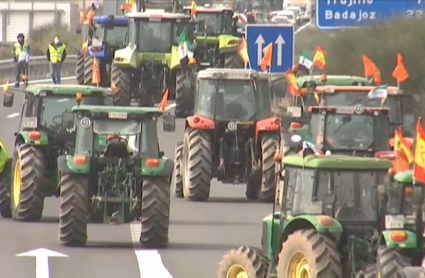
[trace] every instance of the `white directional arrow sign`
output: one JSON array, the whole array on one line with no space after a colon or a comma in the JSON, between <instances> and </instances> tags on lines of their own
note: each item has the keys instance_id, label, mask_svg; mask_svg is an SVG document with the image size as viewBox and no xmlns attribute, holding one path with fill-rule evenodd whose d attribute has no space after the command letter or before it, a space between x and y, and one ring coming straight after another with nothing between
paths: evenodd
<instances>
[{"instance_id":1,"label":"white directional arrow sign","mask_svg":"<svg viewBox=\"0 0 425 278\"><path fill-rule=\"evenodd\" d=\"M265 42L263 36L260 34L259 34L255 42L255 43L257 46L257 65L260 65L262 58L262 51L263 47L262 47Z\"/></svg>"},{"instance_id":2,"label":"white directional arrow sign","mask_svg":"<svg viewBox=\"0 0 425 278\"><path fill-rule=\"evenodd\" d=\"M47 249L43 248L39 248L34 250L23 253L16 255L16 257L35 257L36 259L36 278L48 278L50 277L49 266L49 257L68 257L67 255L63 254Z\"/></svg>"},{"instance_id":3,"label":"white directional arrow sign","mask_svg":"<svg viewBox=\"0 0 425 278\"><path fill-rule=\"evenodd\" d=\"M277 46L277 65L280 66L282 65L282 58L283 60L282 53L282 47L285 43L285 41L280 33L275 42L275 43Z\"/></svg>"}]
</instances>

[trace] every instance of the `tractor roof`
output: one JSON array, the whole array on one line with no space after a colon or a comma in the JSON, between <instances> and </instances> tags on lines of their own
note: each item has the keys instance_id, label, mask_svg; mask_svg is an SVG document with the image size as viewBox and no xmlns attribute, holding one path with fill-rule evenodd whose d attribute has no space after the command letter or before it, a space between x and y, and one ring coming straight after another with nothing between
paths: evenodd
<instances>
[{"instance_id":1,"label":"tractor roof","mask_svg":"<svg viewBox=\"0 0 425 278\"><path fill-rule=\"evenodd\" d=\"M391 161L374 158L364 157L347 156L341 155L317 155L319 156L311 155L307 156L304 158L300 155L290 155L292 156L287 156L282 159L282 163L286 166L292 166L299 167L323 169L330 170L374 170L387 170L393 167Z\"/></svg>"},{"instance_id":2,"label":"tractor roof","mask_svg":"<svg viewBox=\"0 0 425 278\"><path fill-rule=\"evenodd\" d=\"M221 6L223 7L197 7L196 10L197 13L220 13L224 11L233 11L233 9L229 7ZM185 5L184 10L190 10L191 8L190 6L186 6Z\"/></svg>"},{"instance_id":3,"label":"tractor roof","mask_svg":"<svg viewBox=\"0 0 425 278\"><path fill-rule=\"evenodd\" d=\"M354 85L348 86L339 86L327 85L325 86L321 85L323 86L318 86L316 87L316 91L318 91L328 93L334 93L340 91L361 92L369 92L378 86L358 86ZM403 93L396 87L392 86L388 86L387 88L388 94L393 95L397 95Z\"/></svg>"},{"instance_id":4,"label":"tractor roof","mask_svg":"<svg viewBox=\"0 0 425 278\"><path fill-rule=\"evenodd\" d=\"M74 96L78 93L81 93L83 95L90 95L94 93L101 93L106 96L108 94L106 90L102 88L93 86L73 85L70 84L68 85L42 84L33 84L35 85L30 85L24 90L28 93L38 96L42 92L47 92L56 95L70 95Z\"/></svg>"},{"instance_id":5,"label":"tractor roof","mask_svg":"<svg viewBox=\"0 0 425 278\"><path fill-rule=\"evenodd\" d=\"M93 19L94 22L100 24L106 24L110 22L111 22L112 25L117 26L127 26L129 21L128 17L124 16L105 15L101 16L95 16Z\"/></svg>"},{"instance_id":6,"label":"tractor roof","mask_svg":"<svg viewBox=\"0 0 425 278\"><path fill-rule=\"evenodd\" d=\"M394 180L401 183L412 183L413 181L413 170L407 170L399 172L394 176Z\"/></svg>"},{"instance_id":7,"label":"tractor roof","mask_svg":"<svg viewBox=\"0 0 425 278\"><path fill-rule=\"evenodd\" d=\"M152 107L136 107L114 106L107 106L87 105L82 105L78 106L74 106L72 109L73 113L75 111L82 111L96 113L122 113L129 114L144 115L148 116L157 117L163 115L163 111L160 109Z\"/></svg>"},{"instance_id":8,"label":"tractor roof","mask_svg":"<svg viewBox=\"0 0 425 278\"><path fill-rule=\"evenodd\" d=\"M249 80L253 78L260 79L260 80L269 79L269 74L248 69L241 69L219 68L221 69L215 68L210 68L203 70L198 73L198 79L230 79Z\"/></svg>"},{"instance_id":9,"label":"tractor roof","mask_svg":"<svg viewBox=\"0 0 425 278\"><path fill-rule=\"evenodd\" d=\"M129 13L127 16L130 18L147 18L166 19L190 19L190 16L185 14L179 13L171 13L167 12L151 11L147 10L146 12Z\"/></svg>"},{"instance_id":10,"label":"tractor roof","mask_svg":"<svg viewBox=\"0 0 425 278\"><path fill-rule=\"evenodd\" d=\"M369 85L370 83L368 79L364 77L357 76L341 75L327 75L327 80L326 84L331 86L334 85L342 86L355 85L354 83L358 83L365 84ZM297 83L299 87L303 87L304 86L306 82L311 82L316 84L317 85L321 85L323 84L321 80L321 75L313 75L311 76L305 76L297 77Z\"/></svg>"}]
</instances>

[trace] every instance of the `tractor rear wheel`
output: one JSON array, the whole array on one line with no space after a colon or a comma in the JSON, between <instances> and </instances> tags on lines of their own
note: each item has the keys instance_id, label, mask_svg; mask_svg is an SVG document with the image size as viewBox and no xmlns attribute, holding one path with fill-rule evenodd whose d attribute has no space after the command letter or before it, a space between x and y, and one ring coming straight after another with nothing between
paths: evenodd
<instances>
[{"instance_id":1,"label":"tractor rear wheel","mask_svg":"<svg viewBox=\"0 0 425 278\"><path fill-rule=\"evenodd\" d=\"M401 255L397 250L388 248L385 246L379 246L377 252L377 259L376 257L377 265L377 270L376 274L381 278L403 278L403 268L410 265L409 259Z\"/></svg>"},{"instance_id":2,"label":"tractor rear wheel","mask_svg":"<svg viewBox=\"0 0 425 278\"><path fill-rule=\"evenodd\" d=\"M85 54L84 54L79 51L78 51L77 55L76 66L76 75L77 83L80 85L84 85L84 74L85 58Z\"/></svg>"},{"instance_id":3,"label":"tractor rear wheel","mask_svg":"<svg viewBox=\"0 0 425 278\"><path fill-rule=\"evenodd\" d=\"M363 278L374 278L378 277L376 275L376 264L371 264L369 265L368 265L364 271L364 275Z\"/></svg>"},{"instance_id":4,"label":"tractor rear wheel","mask_svg":"<svg viewBox=\"0 0 425 278\"><path fill-rule=\"evenodd\" d=\"M84 62L84 85L90 86L92 85L93 65L94 59L98 59L99 58L94 58L91 56L87 54L85 57Z\"/></svg>"},{"instance_id":5,"label":"tractor rear wheel","mask_svg":"<svg viewBox=\"0 0 425 278\"><path fill-rule=\"evenodd\" d=\"M4 218L10 218L12 215L10 203L10 193L11 175L11 171L12 159L7 159L6 165L4 166L3 170L0 174L0 215Z\"/></svg>"},{"instance_id":6,"label":"tractor rear wheel","mask_svg":"<svg viewBox=\"0 0 425 278\"><path fill-rule=\"evenodd\" d=\"M242 246L231 250L225 255L223 257L219 264L218 278L232 278L245 277L266 278L269 265L266 257L262 253L260 249L244 246Z\"/></svg>"},{"instance_id":7,"label":"tractor rear wheel","mask_svg":"<svg viewBox=\"0 0 425 278\"><path fill-rule=\"evenodd\" d=\"M190 201L207 201L210 193L212 158L212 153L211 140L209 135L206 131L202 130L188 128L185 132L184 138L183 157L183 165L184 165L182 173L184 198Z\"/></svg>"},{"instance_id":8,"label":"tractor rear wheel","mask_svg":"<svg viewBox=\"0 0 425 278\"><path fill-rule=\"evenodd\" d=\"M142 182L141 217L141 229L140 242L142 247L147 248L164 248L168 246L169 236L170 197L170 177L164 176L160 176L156 177L145 177Z\"/></svg>"},{"instance_id":9,"label":"tractor rear wheel","mask_svg":"<svg viewBox=\"0 0 425 278\"><path fill-rule=\"evenodd\" d=\"M235 52L235 53L224 54L224 68L243 68L243 64L242 60L239 55Z\"/></svg>"},{"instance_id":10,"label":"tractor rear wheel","mask_svg":"<svg viewBox=\"0 0 425 278\"><path fill-rule=\"evenodd\" d=\"M126 68L122 68L114 63L113 63L111 67L111 84L115 84L116 90L113 94L113 102L115 106L130 106L131 104L132 93L131 80L131 76L132 74L131 69Z\"/></svg>"},{"instance_id":11,"label":"tractor rear wheel","mask_svg":"<svg viewBox=\"0 0 425 278\"><path fill-rule=\"evenodd\" d=\"M41 220L44 203L44 193L48 182L47 178L45 157L43 151L32 145L16 145L12 163L12 177L11 188L12 216L14 220L23 221L37 221Z\"/></svg>"},{"instance_id":12,"label":"tractor rear wheel","mask_svg":"<svg viewBox=\"0 0 425 278\"><path fill-rule=\"evenodd\" d=\"M279 256L277 268L277 278L298 277L331 278L338 278L342 277L342 271L340 263L340 256L338 251L336 242L329 238L320 234L315 229L311 229L307 230L301 230L289 235L288 239L283 244Z\"/></svg>"},{"instance_id":13,"label":"tractor rear wheel","mask_svg":"<svg viewBox=\"0 0 425 278\"><path fill-rule=\"evenodd\" d=\"M262 164L262 176L261 187L259 197L260 200L268 202L273 202L275 193L275 164L274 155L279 149L279 135L275 133L263 133L261 137L261 142Z\"/></svg>"},{"instance_id":14,"label":"tractor rear wheel","mask_svg":"<svg viewBox=\"0 0 425 278\"><path fill-rule=\"evenodd\" d=\"M182 198L183 196L183 186L181 172L181 167L183 152L183 142L179 141L176 144L175 148L174 165L174 169L173 173L174 177L173 176L174 188L174 193L177 198Z\"/></svg>"},{"instance_id":15,"label":"tractor rear wheel","mask_svg":"<svg viewBox=\"0 0 425 278\"><path fill-rule=\"evenodd\" d=\"M59 234L59 238L60 244L67 246L85 246L87 242L87 226L88 204L88 190L89 178L83 175L73 174L62 174L60 180L60 197Z\"/></svg>"},{"instance_id":16,"label":"tractor rear wheel","mask_svg":"<svg viewBox=\"0 0 425 278\"><path fill-rule=\"evenodd\" d=\"M192 80L193 76L187 76L181 69L176 72L175 95L175 116L179 118L185 118L193 113L194 105L194 96L188 95L186 94L194 92L195 88L195 82ZM190 88L185 87L185 82L186 78L190 80ZM190 72L187 75L194 74ZM188 89L191 91L189 92L185 91Z\"/></svg>"}]
</instances>

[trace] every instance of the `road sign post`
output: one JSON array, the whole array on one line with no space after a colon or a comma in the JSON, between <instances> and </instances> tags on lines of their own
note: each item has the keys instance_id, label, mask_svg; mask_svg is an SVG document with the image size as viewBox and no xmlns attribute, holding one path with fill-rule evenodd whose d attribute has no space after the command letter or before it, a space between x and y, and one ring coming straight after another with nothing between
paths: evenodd
<instances>
[{"instance_id":1,"label":"road sign post","mask_svg":"<svg viewBox=\"0 0 425 278\"><path fill-rule=\"evenodd\" d=\"M294 27L290 25L254 25L248 24L246 27L246 38L250 67L255 70L262 71L260 65L263 55L262 51L264 47L273 42L272 59L271 67L269 68L269 72L274 73L284 73L293 66L294 54Z\"/></svg>"},{"instance_id":2,"label":"road sign post","mask_svg":"<svg viewBox=\"0 0 425 278\"><path fill-rule=\"evenodd\" d=\"M395 17L414 18L419 18L425 15L425 0L337 0L316 0L316 24L319 29L335 29L353 27L357 27L374 24L388 20Z\"/></svg>"}]
</instances>

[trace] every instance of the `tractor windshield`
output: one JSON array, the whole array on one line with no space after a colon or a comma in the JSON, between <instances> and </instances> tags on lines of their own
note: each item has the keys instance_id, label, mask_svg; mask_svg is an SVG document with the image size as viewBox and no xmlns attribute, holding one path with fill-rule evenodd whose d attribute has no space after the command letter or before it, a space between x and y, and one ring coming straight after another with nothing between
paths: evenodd
<instances>
[{"instance_id":1,"label":"tractor windshield","mask_svg":"<svg viewBox=\"0 0 425 278\"><path fill-rule=\"evenodd\" d=\"M268 93L268 84L267 80L254 81L252 80L214 80L202 79L199 84L199 91L200 93L195 106L195 110L197 114L213 119L214 118L219 121L246 121L265 118L271 116L270 100Z\"/></svg>"},{"instance_id":2,"label":"tractor windshield","mask_svg":"<svg viewBox=\"0 0 425 278\"><path fill-rule=\"evenodd\" d=\"M169 53L176 37L174 29L175 25L173 21L157 21L141 20L136 22L138 25L138 40L137 44L139 52L168 53Z\"/></svg>"},{"instance_id":3,"label":"tractor windshield","mask_svg":"<svg viewBox=\"0 0 425 278\"><path fill-rule=\"evenodd\" d=\"M390 109L390 122L399 123L401 124L403 120L402 118L401 101L400 96L391 95L390 94L383 104L381 99L370 99L367 97L368 91L337 91L333 93L327 93L323 94L323 99L321 105L328 106L354 106L360 104L366 107L382 107Z\"/></svg>"},{"instance_id":4,"label":"tractor windshield","mask_svg":"<svg viewBox=\"0 0 425 278\"><path fill-rule=\"evenodd\" d=\"M94 121L93 130L96 134L107 135L122 135L126 136L133 135L139 135L141 131L141 123L137 121L131 120L124 121L120 120L112 120L110 119L106 120L102 120L98 119Z\"/></svg>"},{"instance_id":5,"label":"tractor windshield","mask_svg":"<svg viewBox=\"0 0 425 278\"><path fill-rule=\"evenodd\" d=\"M114 46L118 46L123 45L126 41L126 36L128 31L128 27L126 26L114 26L113 28L109 28L105 27L103 40L107 42L108 45Z\"/></svg>"},{"instance_id":6,"label":"tractor windshield","mask_svg":"<svg viewBox=\"0 0 425 278\"><path fill-rule=\"evenodd\" d=\"M224 27L223 24L223 13L203 12L198 12L196 15L199 20L204 20L205 22L205 33L208 34L215 34L226 33L225 25Z\"/></svg>"}]
</instances>

